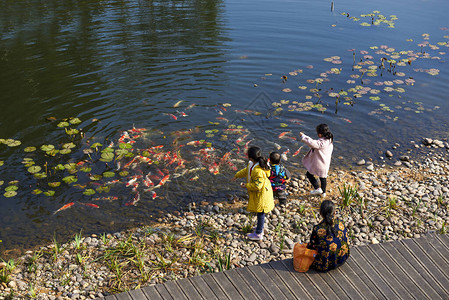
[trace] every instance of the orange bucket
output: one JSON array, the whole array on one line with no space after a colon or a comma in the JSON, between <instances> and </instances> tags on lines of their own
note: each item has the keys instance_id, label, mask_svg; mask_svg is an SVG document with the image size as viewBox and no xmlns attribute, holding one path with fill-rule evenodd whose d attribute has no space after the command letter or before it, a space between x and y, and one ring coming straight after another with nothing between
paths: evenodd
<instances>
[{"instance_id":1,"label":"orange bucket","mask_svg":"<svg viewBox=\"0 0 449 300\"><path fill-rule=\"evenodd\" d=\"M309 269L314 260L316 255L318 254L317 250L308 249L306 244L304 244L296 243L294 247L293 254L293 261L294 269L299 272L307 272Z\"/></svg>"}]
</instances>

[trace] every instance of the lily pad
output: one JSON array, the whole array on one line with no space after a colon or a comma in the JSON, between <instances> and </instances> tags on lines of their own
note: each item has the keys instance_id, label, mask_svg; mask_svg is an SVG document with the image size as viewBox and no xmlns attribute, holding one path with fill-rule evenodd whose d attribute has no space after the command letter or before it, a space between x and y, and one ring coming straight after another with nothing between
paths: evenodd
<instances>
[{"instance_id":1,"label":"lily pad","mask_svg":"<svg viewBox=\"0 0 449 300\"><path fill-rule=\"evenodd\" d=\"M0 182L0 186L1 186L5 183L4 182L2 179Z\"/></svg>"},{"instance_id":2,"label":"lily pad","mask_svg":"<svg viewBox=\"0 0 449 300\"><path fill-rule=\"evenodd\" d=\"M130 175L129 174L129 172L127 171L122 171L118 174L123 177Z\"/></svg>"},{"instance_id":3,"label":"lily pad","mask_svg":"<svg viewBox=\"0 0 449 300\"><path fill-rule=\"evenodd\" d=\"M19 140L15 140L9 139L7 140L6 141L6 145L8 145L10 147L16 147L22 144L21 143Z\"/></svg>"},{"instance_id":4,"label":"lily pad","mask_svg":"<svg viewBox=\"0 0 449 300\"><path fill-rule=\"evenodd\" d=\"M101 158L100 160L105 162L109 162L113 160L114 158L114 154L112 153L106 152L101 154Z\"/></svg>"},{"instance_id":5,"label":"lily pad","mask_svg":"<svg viewBox=\"0 0 449 300\"><path fill-rule=\"evenodd\" d=\"M60 164L59 164L53 168L57 169L55 170L61 170L59 171L65 170L65 169L64 165Z\"/></svg>"},{"instance_id":6,"label":"lily pad","mask_svg":"<svg viewBox=\"0 0 449 300\"><path fill-rule=\"evenodd\" d=\"M74 125L81 123L81 120L78 118L72 118L69 122Z\"/></svg>"},{"instance_id":7,"label":"lily pad","mask_svg":"<svg viewBox=\"0 0 449 300\"><path fill-rule=\"evenodd\" d=\"M288 127L288 124L284 123L281 123L280 126L284 128L284 127Z\"/></svg>"},{"instance_id":8,"label":"lily pad","mask_svg":"<svg viewBox=\"0 0 449 300\"><path fill-rule=\"evenodd\" d=\"M54 187L59 187L61 183L62 182L50 182L47 184L51 187L56 188Z\"/></svg>"},{"instance_id":9,"label":"lily pad","mask_svg":"<svg viewBox=\"0 0 449 300\"><path fill-rule=\"evenodd\" d=\"M4 161L0 161L0 166L3 166L4 165Z\"/></svg>"},{"instance_id":10,"label":"lily pad","mask_svg":"<svg viewBox=\"0 0 449 300\"><path fill-rule=\"evenodd\" d=\"M128 149L132 148L132 145L127 143L120 143L119 146L119 148L124 149Z\"/></svg>"},{"instance_id":11,"label":"lily pad","mask_svg":"<svg viewBox=\"0 0 449 300\"><path fill-rule=\"evenodd\" d=\"M69 135L75 135L79 133L79 130L75 129L66 129L66 133Z\"/></svg>"},{"instance_id":12,"label":"lily pad","mask_svg":"<svg viewBox=\"0 0 449 300\"><path fill-rule=\"evenodd\" d=\"M70 149L65 148L65 149L60 150L59 152L62 154L68 154L72 152Z\"/></svg>"},{"instance_id":13,"label":"lily pad","mask_svg":"<svg viewBox=\"0 0 449 300\"><path fill-rule=\"evenodd\" d=\"M41 167L36 165L37 166L32 166L28 168L28 172L32 174L34 174L40 172L42 168Z\"/></svg>"},{"instance_id":14,"label":"lily pad","mask_svg":"<svg viewBox=\"0 0 449 300\"><path fill-rule=\"evenodd\" d=\"M79 170L86 173L87 173L91 171L92 169L89 167L83 167Z\"/></svg>"},{"instance_id":15,"label":"lily pad","mask_svg":"<svg viewBox=\"0 0 449 300\"><path fill-rule=\"evenodd\" d=\"M53 149L54 150L47 151L46 154L50 156L55 156L58 152L59 154L59 150Z\"/></svg>"},{"instance_id":16,"label":"lily pad","mask_svg":"<svg viewBox=\"0 0 449 300\"><path fill-rule=\"evenodd\" d=\"M6 186L5 191L14 191L18 190L18 186L14 185L11 185L7 187Z\"/></svg>"},{"instance_id":17,"label":"lily pad","mask_svg":"<svg viewBox=\"0 0 449 300\"><path fill-rule=\"evenodd\" d=\"M110 187L108 186L100 186L96 188L96 190L98 193L102 193L104 192L106 193L110 191Z\"/></svg>"},{"instance_id":18,"label":"lily pad","mask_svg":"<svg viewBox=\"0 0 449 300\"><path fill-rule=\"evenodd\" d=\"M7 198L9 198L17 195L17 192L15 191L8 191L4 193L4 196Z\"/></svg>"},{"instance_id":19,"label":"lily pad","mask_svg":"<svg viewBox=\"0 0 449 300\"><path fill-rule=\"evenodd\" d=\"M83 193L84 195L88 195L88 196L92 195L96 193L95 190L91 189L86 189Z\"/></svg>"},{"instance_id":20,"label":"lily pad","mask_svg":"<svg viewBox=\"0 0 449 300\"><path fill-rule=\"evenodd\" d=\"M92 148L102 147L103 145L102 144L97 142L97 143L92 144L91 147Z\"/></svg>"},{"instance_id":21,"label":"lily pad","mask_svg":"<svg viewBox=\"0 0 449 300\"><path fill-rule=\"evenodd\" d=\"M34 189L31 193L35 195L38 195L42 193L43 191L39 189Z\"/></svg>"},{"instance_id":22,"label":"lily pad","mask_svg":"<svg viewBox=\"0 0 449 300\"><path fill-rule=\"evenodd\" d=\"M53 150L55 147L52 145L42 145L40 148L41 150L46 152L49 151Z\"/></svg>"},{"instance_id":23,"label":"lily pad","mask_svg":"<svg viewBox=\"0 0 449 300\"><path fill-rule=\"evenodd\" d=\"M69 184L72 183L77 182L78 179L74 176L67 176L62 179L65 183Z\"/></svg>"},{"instance_id":24,"label":"lily pad","mask_svg":"<svg viewBox=\"0 0 449 300\"><path fill-rule=\"evenodd\" d=\"M89 178L92 180L97 181L102 179L103 177L102 175L94 174L95 175L91 175Z\"/></svg>"},{"instance_id":25,"label":"lily pad","mask_svg":"<svg viewBox=\"0 0 449 300\"><path fill-rule=\"evenodd\" d=\"M70 124L67 122L63 121L59 123L58 122L57 127L63 128L64 127L68 127Z\"/></svg>"},{"instance_id":26,"label":"lily pad","mask_svg":"<svg viewBox=\"0 0 449 300\"><path fill-rule=\"evenodd\" d=\"M36 147L30 146L31 147L26 147L24 150L24 152L32 152L36 150Z\"/></svg>"},{"instance_id":27,"label":"lily pad","mask_svg":"<svg viewBox=\"0 0 449 300\"><path fill-rule=\"evenodd\" d=\"M115 175L115 173L113 172L104 172L103 175L103 177L114 177Z\"/></svg>"},{"instance_id":28,"label":"lily pad","mask_svg":"<svg viewBox=\"0 0 449 300\"><path fill-rule=\"evenodd\" d=\"M33 175L35 176L34 177L38 179L42 179L47 177L46 173L37 173Z\"/></svg>"},{"instance_id":29,"label":"lily pad","mask_svg":"<svg viewBox=\"0 0 449 300\"><path fill-rule=\"evenodd\" d=\"M72 142L68 143L67 143L62 146L62 148L69 149L74 148L76 145Z\"/></svg>"},{"instance_id":30,"label":"lily pad","mask_svg":"<svg viewBox=\"0 0 449 300\"><path fill-rule=\"evenodd\" d=\"M47 196L54 196L55 192L56 191L50 190L47 191L43 193Z\"/></svg>"}]
</instances>

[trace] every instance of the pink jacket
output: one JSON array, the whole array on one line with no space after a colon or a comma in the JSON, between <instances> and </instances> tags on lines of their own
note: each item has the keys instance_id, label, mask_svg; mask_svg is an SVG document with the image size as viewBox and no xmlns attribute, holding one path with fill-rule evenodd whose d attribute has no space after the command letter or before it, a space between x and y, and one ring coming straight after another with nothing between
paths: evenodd
<instances>
[{"instance_id":1,"label":"pink jacket","mask_svg":"<svg viewBox=\"0 0 449 300\"><path fill-rule=\"evenodd\" d=\"M330 165L333 148L333 144L330 139L320 138L317 141L304 134L302 136L302 141L310 147L312 148L307 152L302 161L305 168L312 174L323 178L327 177Z\"/></svg>"}]
</instances>

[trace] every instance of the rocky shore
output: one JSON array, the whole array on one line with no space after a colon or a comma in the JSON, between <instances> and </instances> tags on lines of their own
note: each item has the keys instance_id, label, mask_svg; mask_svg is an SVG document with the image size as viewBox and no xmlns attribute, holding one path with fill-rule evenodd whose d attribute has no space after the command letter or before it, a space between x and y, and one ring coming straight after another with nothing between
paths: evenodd
<instances>
[{"instance_id":1,"label":"rocky shore","mask_svg":"<svg viewBox=\"0 0 449 300\"><path fill-rule=\"evenodd\" d=\"M118 233L84 236L77 234L72 240L62 244L55 243L27 253L21 257L0 263L0 299L90 299L171 280L234 268L247 266L291 257L294 242L307 242L313 225L320 221L318 209L322 197L308 195L309 185L304 176L293 177L289 187L289 202L284 206L277 205L273 212L268 215L266 222L264 240L259 242L250 241L245 237L255 224L254 216L245 211L246 200L244 195L230 195L227 203L211 202L191 203L180 213L168 214L152 225ZM350 234L352 247L369 243L378 243L407 238L418 238L421 234L431 231L446 233L449 228L449 162L448 158L449 144L445 141L425 139L419 142L410 144L405 153L397 153L398 144L383 152L380 164L363 159L357 160L353 170L332 170L328 179L330 190L326 197L338 204L338 216L347 224Z\"/></svg>"}]
</instances>

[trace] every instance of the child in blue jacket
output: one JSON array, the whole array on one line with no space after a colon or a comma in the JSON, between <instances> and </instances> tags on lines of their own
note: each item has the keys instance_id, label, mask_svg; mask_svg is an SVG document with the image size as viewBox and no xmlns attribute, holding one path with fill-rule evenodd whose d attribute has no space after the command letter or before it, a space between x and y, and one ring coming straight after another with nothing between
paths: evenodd
<instances>
[{"instance_id":1,"label":"child in blue jacket","mask_svg":"<svg viewBox=\"0 0 449 300\"><path fill-rule=\"evenodd\" d=\"M281 163L281 155L277 152L271 152L270 155L270 159L271 173L269 178L272 186L273 192L274 197L278 199L280 205L285 205L287 200L286 184L288 183L291 177L290 173Z\"/></svg>"}]
</instances>

